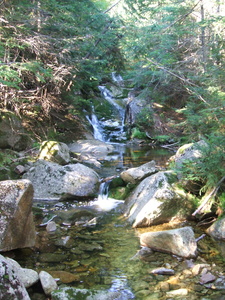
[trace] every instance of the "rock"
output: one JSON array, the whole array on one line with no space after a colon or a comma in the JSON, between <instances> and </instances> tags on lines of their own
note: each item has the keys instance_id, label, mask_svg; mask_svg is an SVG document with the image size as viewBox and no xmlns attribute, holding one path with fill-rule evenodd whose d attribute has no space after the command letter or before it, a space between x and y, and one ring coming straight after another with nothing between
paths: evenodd
<instances>
[{"instance_id":1,"label":"rock","mask_svg":"<svg viewBox=\"0 0 225 300\"><path fill-rule=\"evenodd\" d=\"M30 300L30 298L22 281L15 270L13 264L7 259L0 255L0 299L17 299Z\"/></svg>"},{"instance_id":2,"label":"rock","mask_svg":"<svg viewBox=\"0 0 225 300\"><path fill-rule=\"evenodd\" d=\"M41 146L40 149L39 157L37 158L41 159L54 162L60 164L60 165L64 165L68 164L71 160L70 155L70 151L67 145L61 142L51 141L44 141Z\"/></svg>"},{"instance_id":3,"label":"rock","mask_svg":"<svg viewBox=\"0 0 225 300\"><path fill-rule=\"evenodd\" d=\"M120 175L121 177L125 182L135 184L146 177L156 172L155 161L151 161L147 163L135 168L131 168L122 172Z\"/></svg>"},{"instance_id":4,"label":"rock","mask_svg":"<svg viewBox=\"0 0 225 300\"><path fill-rule=\"evenodd\" d=\"M123 298L119 298L120 294L119 290L114 292L108 291L98 291L96 290L78 289L70 287L64 287L51 293L52 300L72 300L77 299L96 300L108 300L121 299ZM127 300L131 298L125 297L124 296L123 300Z\"/></svg>"},{"instance_id":5,"label":"rock","mask_svg":"<svg viewBox=\"0 0 225 300\"><path fill-rule=\"evenodd\" d=\"M169 182L174 175L170 170L166 172L159 172L144 179L134 190L131 194L125 201L124 210L124 214L127 218L130 223L133 223L133 227L142 227L152 225L157 225L161 223L165 223L170 221L174 217L182 219L186 218L187 216L191 214L191 210L189 203L185 198L185 194L179 194L179 190L172 186Z\"/></svg>"},{"instance_id":6,"label":"rock","mask_svg":"<svg viewBox=\"0 0 225 300\"><path fill-rule=\"evenodd\" d=\"M195 240L194 233L191 227L184 227L182 228L169 230L154 232L147 232L140 235L140 242L142 246L146 246L154 250L167 253L171 253L181 257L189 258L190 257L196 257L197 253L197 245Z\"/></svg>"},{"instance_id":7,"label":"rock","mask_svg":"<svg viewBox=\"0 0 225 300\"><path fill-rule=\"evenodd\" d=\"M1 115L0 120L0 148L2 149L11 148L17 151L21 151L27 148L30 142L24 128L23 128L21 120L14 114L12 112L4 110L0 110Z\"/></svg>"},{"instance_id":8,"label":"rock","mask_svg":"<svg viewBox=\"0 0 225 300\"><path fill-rule=\"evenodd\" d=\"M39 276L37 272L31 269L23 268L19 265L19 263L12 259L8 258L7 257L7 261L11 264L13 269L16 274L17 272L18 277L24 285L26 289L27 288L31 287L34 284L38 282L39 278Z\"/></svg>"},{"instance_id":9,"label":"rock","mask_svg":"<svg viewBox=\"0 0 225 300\"><path fill-rule=\"evenodd\" d=\"M27 173L23 175L23 178L27 178L33 183L34 189L34 198L44 199L53 198L61 199L62 200L70 198L90 198L95 197L97 193L99 188L99 177L97 173L88 167L83 165L79 163L75 164L70 164L65 166L61 166L55 163L42 160L36 161Z\"/></svg>"},{"instance_id":10,"label":"rock","mask_svg":"<svg viewBox=\"0 0 225 300\"><path fill-rule=\"evenodd\" d=\"M63 271L49 271L49 273L53 278L58 279L63 283L70 283L76 281L80 281L80 276L77 274L73 274L69 272Z\"/></svg>"},{"instance_id":11,"label":"rock","mask_svg":"<svg viewBox=\"0 0 225 300\"><path fill-rule=\"evenodd\" d=\"M200 283L203 284L209 283L215 281L216 279L216 278L212 273L208 272L204 274L202 274L202 276L200 278Z\"/></svg>"},{"instance_id":12,"label":"rock","mask_svg":"<svg viewBox=\"0 0 225 300\"><path fill-rule=\"evenodd\" d=\"M35 245L36 234L32 211L33 193L33 186L29 180L8 180L0 182L0 205L1 209L0 220L0 251L8 251L19 248L32 247Z\"/></svg>"},{"instance_id":13,"label":"rock","mask_svg":"<svg viewBox=\"0 0 225 300\"><path fill-rule=\"evenodd\" d=\"M216 239L223 240L225 240L225 217L222 217L215 222L208 228L206 232L211 236Z\"/></svg>"},{"instance_id":14,"label":"rock","mask_svg":"<svg viewBox=\"0 0 225 300\"><path fill-rule=\"evenodd\" d=\"M182 289L179 289L171 291L166 292L166 295L170 297L183 296L189 295L188 294L188 290L184 288L180 288Z\"/></svg>"},{"instance_id":15,"label":"rock","mask_svg":"<svg viewBox=\"0 0 225 300\"><path fill-rule=\"evenodd\" d=\"M176 272L172 269L165 268L161 267L161 268L154 269L150 272L153 274L166 275L174 275L175 273Z\"/></svg>"},{"instance_id":16,"label":"rock","mask_svg":"<svg viewBox=\"0 0 225 300\"><path fill-rule=\"evenodd\" d=\"M56 282L52 276L48 273L45 271L41 271L39 274L40 281L43 289L46 295L49 296L50 296L53 291L57 290L58 287Z\"/></svg>"},{"instance_id":17,"label":"rock","mask_svg":"<svg viewBox=\"0 0 225 300\"><path fill-rule=\"evenodd\" d=\"M46 226L46 231L48 232L52 232L56 231L57 227L56 228L56 223L54 221L50 221Z\"/></svg>"},{"instance_id":18,"label":"rock","mask_svg":"<svg viewBox=\"0 0 225 300\"><path fill-rule=\"evenodd\" d=\"M175 163L175 167L179 169L180 168L181 168L184 162L187 161L194 161L202 157L202 152L200 148L203 147L207 147L207 145L205 141L201 140L201 141L194 143L186 144L179 148L176 153L174 157L171 159L173 159Z\"/></svg>"},{"instance_id":19,"label":"rock","mask_svg":"<svg viewBox=\"0 0 225 300\"><path fill-rule=\"evenodd\" d=\"M112 145L96 140L92 139L94 140L79 140L74 143L68 145L69 148L71 152L76 154L80 153L81 155L88 154L95 158L102 159L104 159L106 155L114 151L114 147Z\"/></svg>"}]
</instances>

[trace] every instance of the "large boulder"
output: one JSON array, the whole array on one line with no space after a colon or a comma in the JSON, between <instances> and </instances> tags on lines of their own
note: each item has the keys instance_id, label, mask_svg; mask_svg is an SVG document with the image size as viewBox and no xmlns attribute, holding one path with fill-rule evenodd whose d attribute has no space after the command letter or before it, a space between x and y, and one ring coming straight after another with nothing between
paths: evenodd
<instances>
[{"instance_id":1,"label":"large boulder","mask_svg":"<svg viewBox=\"0 0 225 300\"><path fill-rule=\"evenodd\" d=\"M151 161L149 162L144 164L138 167L133 168L129 168L128 170L123 171L120 175L120 176L126 183L130 183L135 184L146 177L156 172L156 170L155 161Z\"/></svg>"},{"instance_id":2,"label":"large boulder","mask_svg":"<svg viewBox=\"0 0 225 300\"><path fill-rule=\"evenodd\" d=\"M44 141L41 146L39 155L39 159L43 159L49 161L55 162L61 165L65 165L69 163L71 160L70 155L70 151L68 147L65 143L62 143L54 141Z\"/></svg>"},{"instance_id":3,"label":"large boulder","mask_svg":"<svg viewBox=\"0 0 225 300\"><path fill-rule=\"evenodd\" d=\"M198 142L194 143L186 144L179 148L176 153L171 159L174 161L175 165L176 168L179 169L182 167L185 162L189 161L194 161L202 157L203 154L201 149L205 147L207 147L207 143L205 141L201 140Z\"/></svg>"},{"instance_id":4,"label":"large boulder","mask_svg":"<svg viewBox=\"0 0 225 300\"><path fill-rule=\"evenodd\" d=\"M23 283L19 277L17 272L15 272L15 269L12 263L7 259L1 255L0 256L0 299L17 299L30 300L30 298Z\"/></svg>"},{"instance_id":5,"label":"large boulder","mask_svg":"<svg viewBox=\"0 0 225 300\"><path fill-rule=\"evenodd\" d=\"M35 243L36 234L35 230L35 226L33 220L32 208L33 196L33 186L29 180L8 180L0 182L0 205L1 209L0 220L0 251L9 251L13 249L28 247L33 247Z\"/></svg>"},{"instance_id":6,"label":"large boulder","mask_svg":"<svg viewBox=\"0 0 225 300\"><path fill-rule=\"evenodd\" d=\"M29 144L29 142L28 135L26 134L21 121L16 115L11 112L4 110L0 110L0 148L4 149L9 148L19 151L26 149Z\"/></svg>"},{"instance_id":7,"label":"large boulder","mask_svg":"<svg viewBox=\"0 0 225 300\"><path fill-rule=\"evenodd\" d=\"M225 240L225 217L219 219L215 222L207 229L207 233L215 239L221 240Z\"/></svg>"},{"instance_id":8,"label":"large boulder","mask_svg":"<svg viewBox=\"0 0 225 300\"><path fill-rule=\"evenodd\" d=\"M97 173L90 168L79 163L75 164L70 164L65 166L61 166L56 163L50 162L43 160L37 160L25 175L24 173L23 178L29 179L33 183L34 189L34 198L42 198L46 199L50 198L65 199L72 198L70 199L81 198L90 198L95 197L98 191L99 185L99 177Z\"/></svg>"},{"instance_id":9,"label":"large boulder","mask_svg":"<svg viewBox=\"0 0 225 300\"><path fill-rule=\"evenodd\" d=\"M133 223L133 227L142 227L151 225L155 225L171 221L174 217L183 219L184 218L191 214L189 205L189 201L185 198L185 194L178 189L170 183L169 184L170 180L174 180L174 175L171 171L159 172L146 178L142 181L139 184L125 201L124 213L130 223Z\"/></svg>"},{"instance_id":10,"label":"large boulder","mask_svg":"<svg viewBox=\"0 0 225 300\"><path fill-rule=\"evenodd\" d=\"M151 248L152 250L178 255L178 256L187 258L196 257L197 253L197 245L194 234L192 228L187 226L187 227L169 230L154 232L148 232L141 234L140 238L140 242L142 246Z\"/></svg>"},{"instance_id":11,"label":"large boulder","mask_svg":"<svg viewBox=\"0 0 225 300\"><path fill-rule=\"evenodd\" d=\"M110 153L114 151L114 147L111 145L104 142L98 141L100 140L96 140L92 139L94 140L79 140L73 143L68 145L69 148L72 153L77 154L83 155L87 154L91 157L94 157L98 159L103 159Z\"/></svg>"}]
</instances>

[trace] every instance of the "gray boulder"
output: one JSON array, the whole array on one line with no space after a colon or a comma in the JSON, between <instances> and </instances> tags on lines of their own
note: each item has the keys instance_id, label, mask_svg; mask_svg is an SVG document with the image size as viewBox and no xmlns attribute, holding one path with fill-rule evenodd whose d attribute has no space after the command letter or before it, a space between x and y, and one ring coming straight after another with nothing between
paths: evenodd
<instances>
[{"instance_id":1,"label":"gray boulder","mask_svg":"<svg viewBox=\"0 0 225 300\"><path fill-rule=\"evenodd\" d=\"M225 217L219 219L215 222L207 229L207 233L214 238L220 240L225 240Z\"/></svg>"},{"instance_id":2,"label":"gray boulder","mask_svg":"<svg viewBox=\"0 0 225 300\"><path fill-rule=\"evenodd\" d=\"M1 255L0 256L0 299L17 299L30 300L30 298L22 281L19 277L12 263L7 259Z\"/></svg>"},{"instance_id":3,"label":"gray boulder","mask_svg":"<svg viewBox=\"0 0 225 300\"><path fill-rule=\"evenodd\" d=\"M8 263L10 263L11 264L13 268L15 273L17 273L18 277L24 285L26 289L30 287L39 281L39 276L37 272L31 269L26 268L22 268L19 264L19 263L12 259L8 258L6 258Z\"/></svg>"},{"instance_id":4,"label":"gray boulder","mask_svg":"<svg viewBox=\"0 0 225 300\"><path fill-rule=\"evenodd\" d=\"M77 155L78 154L82 155L89 154L90 157L93 157L99 159L104 159L106 155L114 151L114 147L112 145L96 140L92 139L94 140L79 140L74 143L68 145L69 148L71 152Z\"/></svg>"},{"instance_id":5,"label":"gray boulder","mask_svg":"<svg viewBox=\"0 0 225 300\"><path fill-rule=\"evenodd\" d=\"M138 182L148 176L156 172L156 170L155 161L151 161L149 162L144 164L140 166L135 168L131 168L122 172L120 175L120 176L126 183L130 183L134 184Z\"/></svg>"},{"instance_id":6,"label":"gray boulder","mask_svg":"<svg viewBox=\"0 0 225 300\"><path fill-rule=\"evenodd\" d=\"M124 213L130 223L133 223L133 227L142 227L151 225L155 225L171 221L174 217L182 219L186 218L190 213L185 196L177 189L169 183L170 180L174 180L174 175L170 170L165 172L159 172L146 178L142 181L139 184L133 191L129 197L125 200Z\"/></svg>"},{"instance_id":7,"label":"gray boulder","mask_svg":"<svg viewBox=\"0 0 225 300\"><path fill-rule=\"evenodd\" d=\"M197 244L195 238L194 233L191 227L183 227L183 228L154 232L148 232L141 234L140 238L140 242L142 246L148 247L156 251L162 251L160 252L170 253L178 256L187 258L196 257L197 253Z\"/></svg>"},{"instance_id":8,"label":"gray boulder","mask_svg":"<svg viewBox=\"0 0 225 300\"><path fill-rule=\"evenodd\" d=\"M33 193L33 186L29 180L7 180L0 182L0 205L1 209L0 220L0 251L8 251L19 248L29 247L33 247L35 243L36 234L32 211Z\"/></svg>"},{"instance_id":9,"label":"gray boulder","mask_svg":"<svg viewBox=\"0 0 225 300\"><path fill-rule=\"evenodd\" d=\"M203 154L201 150L202 147L207 147L207 143L205 141L201 140L201 141L194 143L186 144L179 148L176 153L171 159L172 160L175 162L175 165L177 169L181 168L184 162L189 161L194 161L202 157Z\"/></svg>"},{"instance_id":10,"label":"gray boulder","mask_svg":"<svg viewBox=\"0 0 225 300\"><path fill-rule=\"evenodd\" d=\"M70 151L67 145L66 144L54 141L44 141L41 146L39 155L39 159L41 159L54 162L60 164L60 165L64 165L68 164L71 160L70 155Z\"/></svg>"},{"instance_id":11,"label":"gray boulder","mask_svg":"<svg viewBox=\"0 0 225 300\"><path fill-rule=\"evenodd\" d=\"M75 164L70 164L65 166L61 166L57 164L52 162L48 162L44 160L37 160L33 165L26 174L23 175L23 178L27 178L33 183L34 189L34 198L42 198L46 199L51 198L63 199L72 198L91 198L97 195L99 185L99 177L97 173L90 168L79 163Z\"/></svg>"}]
</instances>

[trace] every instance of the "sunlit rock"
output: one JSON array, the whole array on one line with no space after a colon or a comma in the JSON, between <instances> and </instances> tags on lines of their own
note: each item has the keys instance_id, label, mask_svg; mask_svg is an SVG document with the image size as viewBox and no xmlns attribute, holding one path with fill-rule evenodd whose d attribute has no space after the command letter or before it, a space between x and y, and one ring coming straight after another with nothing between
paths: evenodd
<instances>
[{"instance_id":1,"label":"sunlit rock","mask_svg":"<svg viewBox=\"0 0 225 300\"><path fill-rule=\"evenodd\" d=\"M0 205L1 209L0 220L0 251L9 251L13 249L28 247L33 247L35 243L36 234L35 230L35 226L33 220L32 208L33 196L33 186L29 180L8 180L0 182Z\"/></svg>"},{"instance_id":2,"label":"sunlit rock","mask_svg":"<svg viewBox=\"0 0 225 300\"><path fill-rule=\"evenodd\" d=\"M41 146L40 148L39 159L43 159L49 161L55 162L61 165L64 165L69 163L71 159L70 156L70 152L68 147L66 144L54 141L44 141Z\"/></svg>"},{"instance_id":3,"label":"sunlit rock","mask_svg":"<svg viewBox=\"0 0 225 300\"><path fill-rule=\"evenodd\" d=\"M34 189L34 198L42 198L46 199L51 198L63 199L74 198L89 198L93 197L97 194L99 186L99 177L97 173L90 168L79 163L75 164L70 164L65 166L61 166L55 163L42 160L36 161L27 173L23 175L23 178L27 178L33 183Z\"/></svg>"},{"instance_id":4,"label":"sunlit rock","mask_svg":"<svg viewBox=\"0 0 225 300\"><path fill-rule=\"evenodd\" d=\"M170 159L174 161L176 168L181 168L184 162L189 161L194 161L199 158L201 158L203 154L202 152L202 148L207 147L207 143L205 141L201 140L201 141L194 143L186 144L179 148L176 153L176 154Z\"/></svg>"},{"instance_id":5,"label":"sunlit rock","mask_svg":"<svg viewBox=\"0 0 225 300\"><path fill-rule=\"evenodd\" d=\"M101 159L105 158L106 155L114 151L114 147L111 145L107 143L97 140L93 140L79 140L73 143L68 145L69 148L71 152L77 155L78 154L83 154L81 155L88 154L95 158Z\"/></svg>"},{"instance_id":6,"label":"sunlit rock","mask_svg":"<svg viewBox=\"0 0 225 300\"><path fill-rule=\"evenodd\" d=\"M157 251L174 254L178 256L187 258L192 257L196 257L197 253L197 244L195 238L194 233L191 227L184 227L182 228L169 230L154 232L147 232L140 235L140 242L142 246L145 246Z\"/></svg>"},{"instance_id":7,"label":"sunlit rock","mask_svg":"<svg viewBox=\"0 0 225 300\"><path fill-rule=\"evenodd\" d=\"M135 168L131 168L122 172L120 175L121 177L125 182L134 184L138 182L148 176L149 176L157 171L156 170L155 161L151 161L149 162L144 164L140 166Z\"/></svg>"},{"instance_id":8,"label":"sunlit rock","mask_svg":"<svg viewBox=\"0 0 225 300\"><path fill-rule=\"evenodd\" d=\"M165 223L171 221L175 216L177 220L178 219L183 219L190 215L191 207L189 207L188 199L185 199L185 194L183 194L169 182L174 180L174 174L169 171L166 172L159 172L144 179L139 184L125 201L124 213L130 223L133 223L133 227L142 227L151 225L155 225Z\"/></svg>"},{"instance_id":9,"label":"sunlit rock","mask_svg":"<svg viewBox=\"0 0 225 300\"><path fill-rule=\"evenodd\" d=\"M211 236L216 239L223 240L225 240L225 218L223 217L222 219L222 217L215 222L207 229L207 233Z\"/></svg>"}]
</instances>

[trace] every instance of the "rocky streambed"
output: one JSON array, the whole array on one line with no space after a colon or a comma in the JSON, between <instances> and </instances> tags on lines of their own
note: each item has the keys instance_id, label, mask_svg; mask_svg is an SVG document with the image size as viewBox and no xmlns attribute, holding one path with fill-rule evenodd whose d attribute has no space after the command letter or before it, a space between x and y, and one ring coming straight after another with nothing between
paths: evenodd
<instances>
[{"instance_id":1,"label":"rocky streambed","mask_svg":"<svg viewBox=\"0 0 225 300\"><path fill-rule=\"evenodd\" d=\"M31 299L87 299L116 299L120 300L133 299L147 300L151 299L188 299L217 300L225 298L225 284L223 248L208 235L203 228L197 227L195 222L182 218L175 218L170 214L171 220L161 225L152 225L144 228L136 227L132 228L133 219L126 216L133 216L128 209L131 196L127 197L124 210L124 201L109 198L104 191L98 198L90 200L76 200L77 195L72 199L66 200L62 197L54 198L47 195L44 200L38 197L34 198L33 207L34 218L36 226L37 238L34 246L2 253L6 256L13 258L24 268L34 270L38 273L47 272L57 283L57 289L49 294L44 291L39 281L27 288ZM153 163L148 163L154 158L145 156L144 167L132 169L137 166L134 162L134 154L127 159L126 163L121 162L121 153L112 153L104 159L91 155L89 150L88 158L83 152L83 161L92 161L92 168L99 168L98 162L106 167L97 170L100 175L109 176L114 174L120 175L125 164L127 173L123 174L124 182L131 180L150 183L144 179L155 178L156 174L161 174L164 166L160 157L155 157L156 165L159 169L151 175L147 173L154 167ZM169 252L163 253L157 249L151 249L145 245L140 245L140 236L149 232L156 232L172 230L177 228L192 228L194 241L197 248L197 256L183 257ZM131 194L139 196L143 193L142 185L128 182L127 185L133 185ZM169 185L160 179L158 188L164 193ZM144 217L153 222L153 216L143 214ZM121 191L125 187L120 185L116 187ZM176 201L185 199L179 195ZM157 198L152 197L154 203L158 203ZM35 171L35 164L29 167ZM42 169L42 178L44 178L44 169ZM66 175L60 168L61 175ZM86 184L81 180L85 190ZM76 185L73 191L77 194ZM143 170L148 174L143 176ZM142 160L137 159L140 165ZM141 207L140 211L146 208L142 206ZM139 155L135 149L135 155ZM79 155L77 159L81 159ZM144 201L140 201L142 205Z\"/></svg>"}]
</instances>

